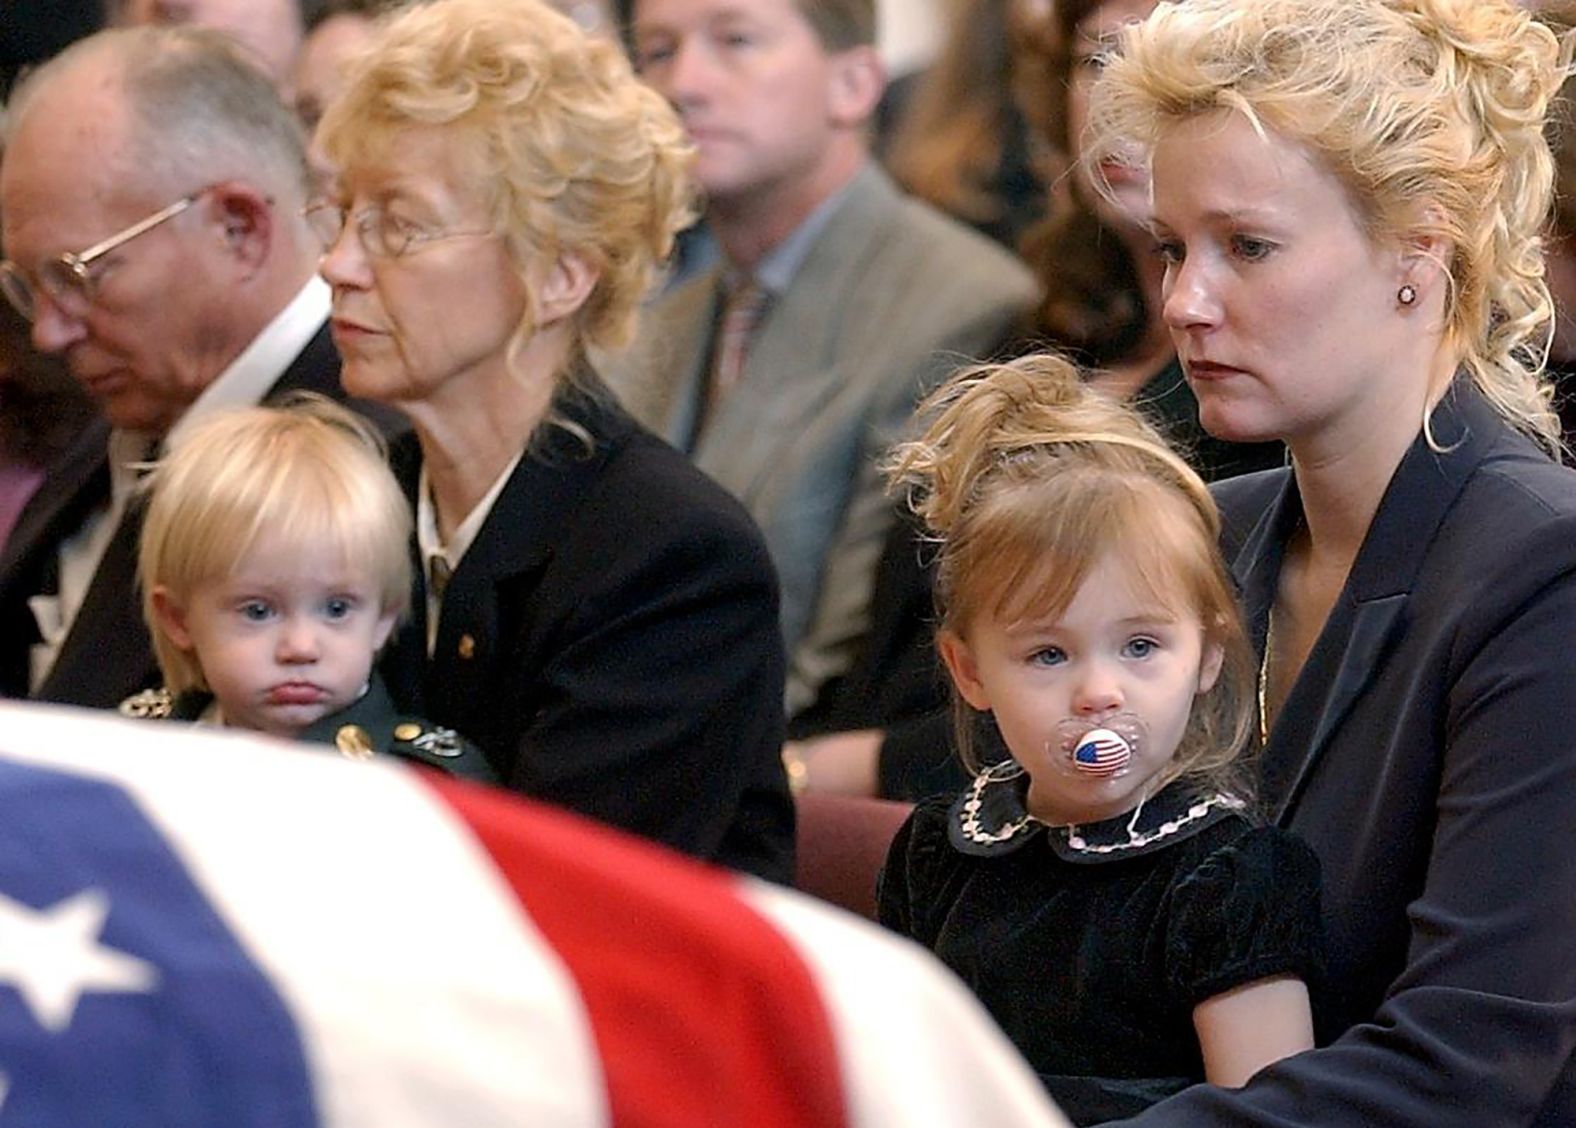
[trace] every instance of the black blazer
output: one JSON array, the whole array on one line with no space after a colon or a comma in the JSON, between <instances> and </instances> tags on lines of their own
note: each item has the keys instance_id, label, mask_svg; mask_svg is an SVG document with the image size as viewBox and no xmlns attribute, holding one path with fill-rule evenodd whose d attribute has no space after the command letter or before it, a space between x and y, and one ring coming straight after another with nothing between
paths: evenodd
<instances>
[{"instance_id":1,"label":"black blazer","mask_svg":"<svg viewBox=\"0 0 1576 1128\"><path fill-rule=\"evenodd\" d=\"M27 598L44 590L56 565L60 543L78 531L85 520L109 499L108 423L100 419L88 427L48 474L21 514L0 558L0 697L28 697L30 647L41 640ZM136 540L141 524L141 508L133 502L105 553L55 663L34 697L41 700L111 709L137 691L162 684L143 617L136 580ZM269 396L308 389L343 401L339 380L340 361L325 322L269 391ZM375 408L374 418L388 432L394 425L388 412Z\"/></svg>"},{"instance_id":2,"label":"black blazer","mask_svg":"<svg viewBox=\"0 0 1576 1128\"><path fill-rule=\"evenodd\" d=\"M1262 757L1263 796L1276 822L1306 838L1322 860L1332 994L1316 1007L1321 1047L1272 1066L1239 1092L1196 1087L1126 1123L1146 1125L1383 1125L1425 1128L1576 1124L1576 854L1569 835L1576 802L1576 474L1553 463L1507 426L1478 393L1460 382L1432 416L1436 453L1419 437L1396 470L1328 622L1283 706ZM1216 485L1226 524L1226 545L1260 652L1286 543L1302 514L1295 479L1282 469Z\"/></svg>"},{"instance_id":3,"label":"black blazer","mask_svg":"<svg viewBox=\"0 0 1576 1128\"><path fill-rule=\"evenodd\" d=\"M433 658L427 660L425 568L418 566L413 615L384 657L383 670L394 697L405 707L462 732L483 748L504 785L704 858L784 882L791 876L793 816L780 758L784 672L775 576L761 535L743 508L672 448L638 426L587 373L590 390L560 393L555 410L592 440L592 449L563 426L544 426L511 476L447 586ZM414 500L422 457L412 435L394 447L396 471Z\"/></svg>"}]
</instances>

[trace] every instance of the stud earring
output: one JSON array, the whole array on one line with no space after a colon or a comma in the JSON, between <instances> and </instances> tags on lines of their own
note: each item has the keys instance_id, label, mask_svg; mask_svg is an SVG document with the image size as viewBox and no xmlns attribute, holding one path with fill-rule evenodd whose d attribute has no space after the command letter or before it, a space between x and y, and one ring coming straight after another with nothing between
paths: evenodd
<instances>
[{"instance_id":1,"label":"stud earring","mask_svg":"<svg viewBox=\"0 0 1576 1128\"><path fill-rule=\"evenodd\" d=\"M1417 301L1417 292L1415 287L1410 284L1403 284L1399 289L1397 293L1397 300L1401 306L1411 306Z\"/></svg>"}]
</instances>

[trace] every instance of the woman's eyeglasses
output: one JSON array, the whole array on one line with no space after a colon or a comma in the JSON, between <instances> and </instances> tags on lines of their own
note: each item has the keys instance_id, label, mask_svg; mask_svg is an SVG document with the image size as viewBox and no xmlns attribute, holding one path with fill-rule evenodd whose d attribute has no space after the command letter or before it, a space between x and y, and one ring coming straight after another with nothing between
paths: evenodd
<instances>
[{"instance_id":1,"label":"woman's eyeglasses","mask_svg":"<svg viewBox=\"0 0 1576 1128\"><path fill-rule=\"evenodd\" d=\"M378 207L369 207L353 212L337 204L320 201L307 207L302 213L327 252L338 243L347 222L353 227L362 246L369 255L380 258L399 258L426 244L449 239L491 237L495 231L434 231L420 227Z\"/></svg>"}]
</instances>

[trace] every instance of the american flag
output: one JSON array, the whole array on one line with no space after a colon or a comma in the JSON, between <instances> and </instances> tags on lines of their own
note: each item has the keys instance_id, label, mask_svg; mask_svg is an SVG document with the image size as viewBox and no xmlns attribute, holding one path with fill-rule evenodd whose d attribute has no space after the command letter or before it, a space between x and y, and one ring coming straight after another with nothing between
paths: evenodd
<instances>
[{"instance_id":1,"label":"american flag","mask_svg":"<svg viewBox=\"0 0 1576 1128\"><path fill-rule=\"evenodd\" d=\"M1130 761L1131 751L1127 742L1122 737L1108 729L1094 729L1084 734L1074 749L1073 759L1076 769L1086 774L1098 776L1109 776L1125 768Z\"/></svg>"},{"instance_id":2,"label":"american flag","mask_svg":"<svg viewBox=\"0 0 1576 1128\"><path fill-rule=\"evenodd\" d=\"M0 1125L145 1128L608 1126L789 1128L922 1125L1065 1126L1032 1075L966 992L918 948L785 890L708 869L562 813L395 764L357 763L259 738L31 706L0 704Z\"/></svg>"}]
</instances>

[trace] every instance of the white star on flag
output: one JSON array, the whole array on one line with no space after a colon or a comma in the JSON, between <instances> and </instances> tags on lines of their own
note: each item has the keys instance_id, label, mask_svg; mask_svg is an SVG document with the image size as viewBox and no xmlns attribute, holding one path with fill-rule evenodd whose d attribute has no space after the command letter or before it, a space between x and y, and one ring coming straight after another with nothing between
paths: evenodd
<instances>
[{"instance_id":1,"label":"white star on flag","mask_svg":"<svg viewBox=\"0 0 1576 1128\"><path fill-rule=\"evenodd\" d=\"M102 890L88 889L42 910L0 895L0 985L13 985L42 1027L58 1034L70 1025L78 1001L85 992L148 992L158 983L157 971L150 963L98 943L109 909L108 897Z\"/></svg>"}]
</instances>

